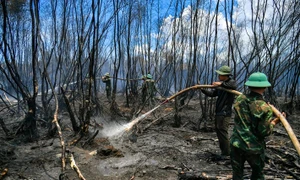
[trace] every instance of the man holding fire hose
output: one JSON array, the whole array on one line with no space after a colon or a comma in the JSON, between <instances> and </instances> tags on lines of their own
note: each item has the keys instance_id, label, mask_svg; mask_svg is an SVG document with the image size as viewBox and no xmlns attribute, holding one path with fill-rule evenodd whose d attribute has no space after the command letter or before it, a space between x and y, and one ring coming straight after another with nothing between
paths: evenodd
<instances>
[{"instance_id":1,"label":"man holding fire hose","mask_svg":"<svg viewBox=\"0 0 300 180\"><path fill-rule=\"evenodd\" d=\"M219 141L219 145L221 150L221 154L220 158L224 158L229 156L230 154L230 149L228 133L229 124L231 119L232 111L232 105L234 101L235 95L229 92L219 89L214 89L210 91L208 90L201 89L202 92L208 96L213 97L217 97L215 111L215 127L217 136ZM212 85L223 87L223 88L235 90L236 88L236 82L235 80L231 78L231 68L227 66L223 66L216 70L218 74L219 80L222 82L213 82Z\"/></svg>"},{"instance_id":2,"label":"man holding fire hose","mask_svg":"<svg viewBox=\"0 0 300 180\"><path fill-rule=\"evenodd\" d=\"M263 180L264 178L263 172L265 156L265 150L266 146L265 143L264 138L272 133L274 126L281 120L278 118L273 118L273 112L271 107L268 103L264 101L263 94L267 87L270 87L271 85L268 80L266 75L263 73L257 72L250 75L245 85L248 86L251 92L246 95L239 95L236 99L234 106L235 113L233 134L230 139L231 153L231 163L233 171L233 180L239 180L244 179L243 176L244 164L246 160L251 167L252 171L251 180ZM285 117L286 115L283 111L282 115Z\"/></svg>"},{"instance_id":3,"label":"man holding fire hose","mask_svg":"<svg viewBox=\"0 0 300 180\"><path fill-rule=\"evenodd\" d=\"M102 80L104 84L105 82L106 95L109 102L111 102L111 84L110 75L109 73L105 73L103 77L102 75Z\"/></svg>"},{"instance_id":4,"label":"man holding fire hose","mask_svg":"<svg viewBox=\"0 0 300 180\"><path fill-rule=\"evenodd\" d=\"M146 101L148 100L150 105L151 104L154 103L154 93L157 91L155 86L155 82L152 78L152 75L150 74L146 74L148 75L143 75L142 78L144 82L143 82L142 86L141 90L142 88L142 101L143 103L147 103Z\"/></svg>"}]
</instances>

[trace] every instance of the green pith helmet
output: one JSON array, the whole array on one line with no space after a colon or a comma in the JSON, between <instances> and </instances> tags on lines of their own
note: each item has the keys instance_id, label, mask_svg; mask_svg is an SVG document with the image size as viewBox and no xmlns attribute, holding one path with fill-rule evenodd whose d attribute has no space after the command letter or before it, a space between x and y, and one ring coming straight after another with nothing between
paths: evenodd
<instances>
[{"instance_id":1,"label":"green pith helmet","mask_svg":"<svg viewBox=\"0 0 300 180\"><path fill-rule=\"evenodd\" d=\"M147 76L147 79L152 79L152 75L151 74L147 74L146 78Z\"/></svg>"},{"instance_id":2,"label":"green pith helmet","mask_svg":"<svg viewBox=\"0 0 300 180\"><path fill-rule=\"evenodd\" d=\"M231 68L228 66L223 66L218 69L220 70L216 70L217 73L221 75L231 75Z\"/></svg>"},{"instance_id":3,"label":"green pith helmet","mask_svg":"<svg viewBox=\"0 0 300 180\"><path fill-rule=\"evenodd\" d=\"M109 77L110 77L110 74L109 73L105 73L104 76Z\"/></svg>"},{"instance_id":4,"label":"green pith helmet","mask_svg":"<svg viewBox=\"0 0 300 180\"><path fill-rule=\"evenodd\" d=\"M270 87L271 85L267 78L267 77L264 73L256 72L254 73L252 73L249 77L246 83L245 84L246 86L253 87Z\"/></svg>"}]
</instances>

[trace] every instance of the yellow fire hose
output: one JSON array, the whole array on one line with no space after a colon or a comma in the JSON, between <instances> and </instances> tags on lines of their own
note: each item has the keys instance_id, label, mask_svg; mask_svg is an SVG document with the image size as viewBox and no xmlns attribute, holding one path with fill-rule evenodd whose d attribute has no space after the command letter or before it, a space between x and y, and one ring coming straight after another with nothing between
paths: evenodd
<instances>
[{"instance_id":1,"label":"yellow fire hose","mask_svg":"<svg viewBox=\"0 0 300 180\"><path fill-rule=\"evenodd\" d=\"M126 127L126 131L130 131L131 128L140 121L145 118L162 105L173 99L181 94L193 89L206 88L212 88L216 86L210 85L194 85L196 86L192 86L182 90L176 93L152 109L144 114L132 120Z\"/></svg>"},{"instance_id":2,"label":"yellow fire hose","mask_svg":"<svg viewBox=\"0 0 300 180\"><path fill-rule=\"evenodd\" d=\"M127 128L127 132L128 131L132 128L132 126L138 122L143 119L155 110L159 108L162 105L173 99L181 94L193 89L210 88L214 88L221 89L228 92L232 93L236 95L241 95L242 93L238 91L234 90L226 89L218 86L210 85L195 85L182 90L171 96L164 101L160 104L151 110L139 117L133 120ZM285 117L281 114L279 110L278 110L272 105L269 106L271 107L273 112L280 120L288 134L299 156L300 156L300 145L298 140L293 130L288 122Z\"/></svg>"}]
</instances>

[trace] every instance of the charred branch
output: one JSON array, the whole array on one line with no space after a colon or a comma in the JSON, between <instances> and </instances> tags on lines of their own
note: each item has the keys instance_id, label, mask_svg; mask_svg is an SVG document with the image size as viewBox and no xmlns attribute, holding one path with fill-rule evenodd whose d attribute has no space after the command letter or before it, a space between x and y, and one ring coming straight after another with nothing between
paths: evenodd
<instances>
[{"instance_id":1,"label":"charred branch","mask_svg":"<svg viewBox=\"0 0 300 180\"><path fill-rule=\"evenodd\" d=\"M90 144L95 138L99 132L99 130L98 130L93 134L95 135L91 136L87 141L85 141L82 145L83 148L86 144Z\"/></svg>"},{"instance_id":2,"label":"charred branch","mask_svg":"<svg viewBox=\"0 0 300 180\"><path fill-rule=\"evenodd\" d=\"M69 157L70 163L71 168L76 172L80 180L85 180L85 179L80 170L76 164L74 157L72 152L68 151L65 152L67 152Z\"/></svg>"}]
</instances>

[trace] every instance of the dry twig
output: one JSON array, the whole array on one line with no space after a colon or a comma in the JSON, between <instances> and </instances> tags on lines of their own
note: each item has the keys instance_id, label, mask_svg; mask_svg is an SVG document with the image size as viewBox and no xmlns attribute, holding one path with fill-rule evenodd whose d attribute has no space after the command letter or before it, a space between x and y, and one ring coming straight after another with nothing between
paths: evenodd
<instances>
[{"instance_id":1,"label":"dry twig","mask_svg":"<svg viewBox=\"0 0 300 180\"><path fill-rule=\"evenodd\" d=\"M69 156L70 164L71 168L76 172L80 180L86 180L82 174L80 170L76 164L74 157L72 152L68 151L66 152L69 152Z\"/></svg>"}]
</instances>

